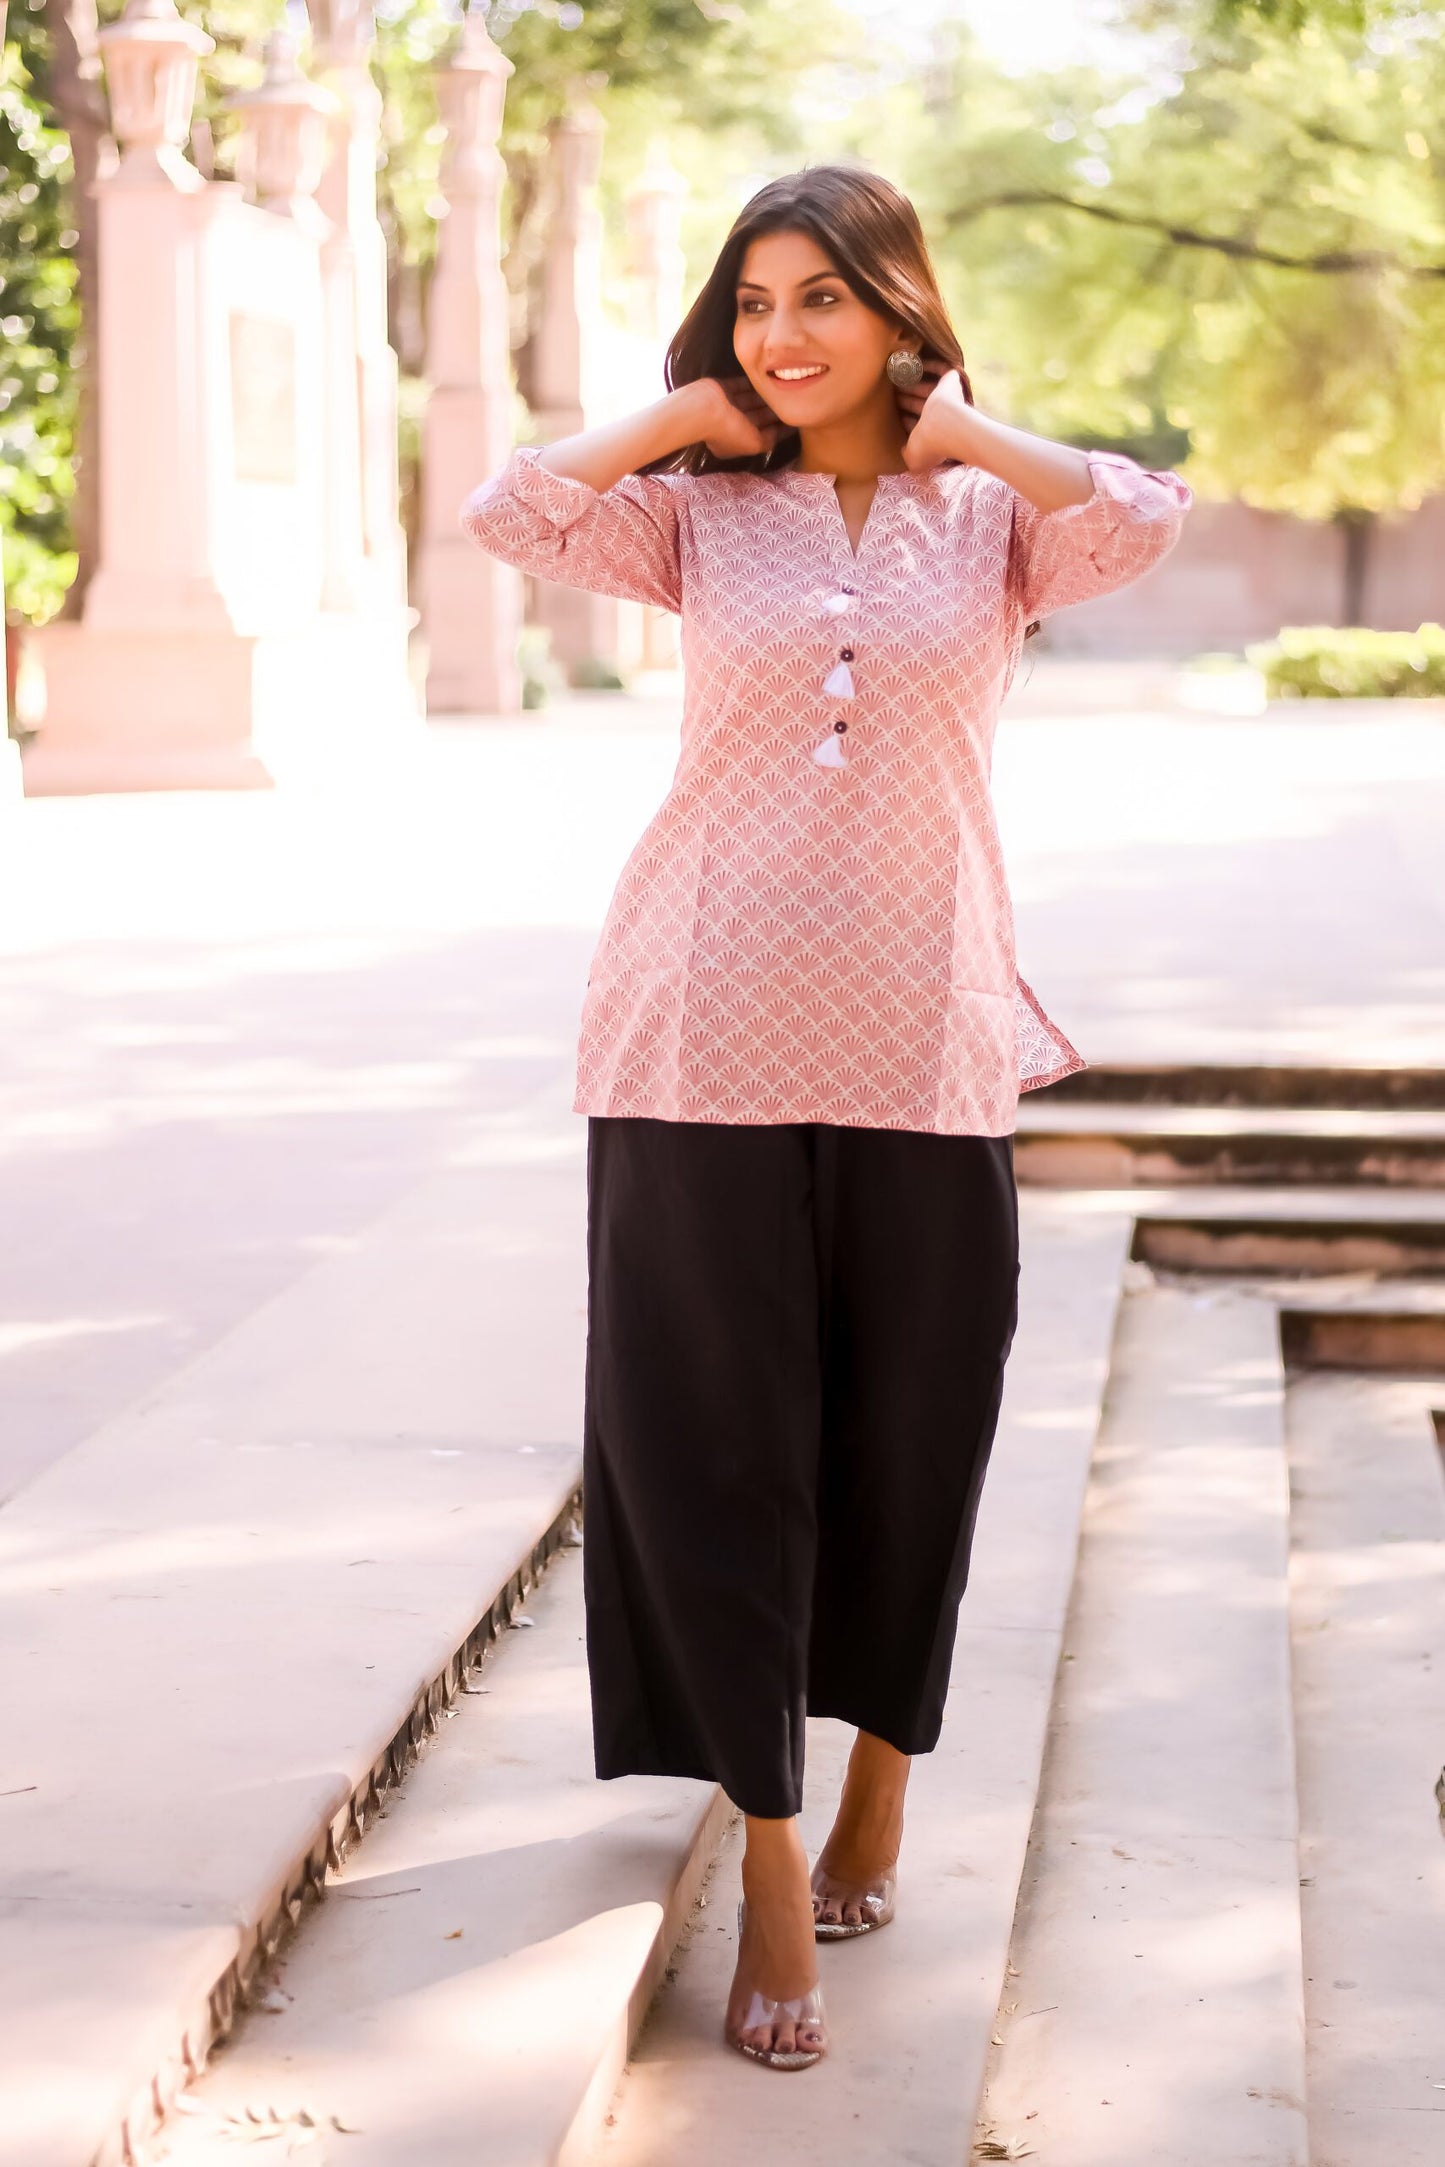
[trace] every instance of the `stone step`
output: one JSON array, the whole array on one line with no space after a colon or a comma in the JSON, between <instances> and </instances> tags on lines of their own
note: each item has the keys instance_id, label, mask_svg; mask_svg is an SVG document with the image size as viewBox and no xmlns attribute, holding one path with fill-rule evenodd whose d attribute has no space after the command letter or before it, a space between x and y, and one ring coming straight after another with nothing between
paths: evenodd
<instances>
[{"instance_id":1,"label":"stone step","mask_svg":"<svg viewBox=\"0 0 1445 2167\"><path fill-rule=\"evenodd\" d=\"M343 2156L366 2167L575 2167L584 2159L688 2161L690 2167L785 2157L805 2142L842 2167L891 2155L953 2167L976 2100L1032 1808L1129 1222L1058 1198L1024 1200L1024 1310L980 1518L942 1743L918 1763L910 1793L906 1884L895 1925L873 1945L822 1950L836 2053L791 2087L722 2046L722 2010L735 1953L735 1822L713 1786L640 1778L600 1785L593 1780L577 1560L564 1554L530 1604L537 1631L511 1635L484 1677L491 1697L468 1699L407 1780L404 1795L295 1938L277 1975L280 2014L247 2016L166 2132L165 2167L199 2167L221 2157L247 2106L359 2128ZM849 1735L841 1724L810 1721L806 1834L817 1845ZM730 1826L701 1901L692 1901L701 1866ZM615 2101L622 2060L640 2024L641 2042Z\"/></svg>"},{"instance_id":2,"label":"stone step","mask_svg":"<svg viewBox=\"0 0 1445 2167\"><path fill-rule=\"evenodd\" d=\"M1292 1111L1097 1102L1031 1103L1027 1095L1019 1107L1014 1161L1020 1182L1043 1186L1114 1188L1156 1184L1309 1185L1445 1188L1445 1114L1410 1108L1369 1113L1331 1108L1306 1108Z\"/></svg>"},{"instance_id":3,"label":"stone step","mask_svg":"<svg viewBox=\"0 0 1445 2167\"><path fill-rule=\"evenodd\" d=\"M1323 1369L1445 1376L1445 1308L1441 1307L1436 1289L1433 1307L1386 1308L1373 1306L1317 1308L1293 1306L1281 1310L1280 1328L1285 1360L1291 1369Z\"/></svg>"},{"instance_id":4,"label":"stone step","mask_svg":"<svg viewBox=\"0 0 1445 2167\"><path fill-rule=\"evenodd\" d=\"M1012 1917L1042 1763L1047 1717L1077 1548L1079 1518L1105 1377L1128 1219L1092 1213L1093 1199L1023 1198L1022 1323L1009 1367L1004 1413L984 1492L942 1737L934 1753L917 1758L910 1780L898 1916L876 1939L819 1948L833 2047L829 2060L785 2085L719 2045L718 2032L734 1958L739 1849L736 1833L723 1849L668 1982L648 2019L595 2156L602 2167L735 2167L739 2160L825 2159L831 2167L873 2167L886 2158L922 2167L956 2167L966 2152L1005 1968ZM803 1836L814 1855L830 1823L851 1734L842 1724L811 1722Z\"/></svg>"},{"instance_id":5,"label":"stone step","mask_svg":"<svg viewBox=\"0 0 1445 2167\"><path fill-rule=\"evenodd\" d=\"M1286 1218L1279 1214L1191 1215L1142 1215L1136 1223L1132 1256L1159 1270L1250 1277L1274 1276L1308 1278L1346 1274L1385 1278L1437 1279L1445 1276L1445 1206L1441 1204L1439 1218L1368 1217Z\"/></svg>"},{"instance_id":6,"label":"stone step","mask_svg":"<svg viewBox=\"0 0 1445 2167\"><path fill-rule=\"evenodd\" d=\"M1445 1400L1445 1374L1427 1383L1383 1375L1300 1374L1290 1384L1287 1425L1292 1484L1293 1669L1300 1799L1303 1945L1306 1977L1309 2118L1312 2158L1323 2167L1435 2167L1445 2138L1445 2066L1441 2059L1441 2013L1445 2008L1445 1850L1434 1788L1443 1756L1438 1677L1445 1666L1445 1493L1433 1432Z\"/></svg>"},{"instance_id":7,"label":"stone step","mask_svg":"<svg viewBox=\"0 0 1445 2167\"><path fill-rule=\"evenodd\" d=\"M1033 2157L1074 2167L1306 2167L1304 2014L1287 1600L1288 1496L1279 1341L1273 1304L1224 1289L1137 1288L1124 1305L1090 1492L1046 1766L979 2133L980 2157Z\"/></svg>"},{"instance_id":8,"label":"stone step","mask_svg":"<svg viewBox=\"0 0 1445 2167\"><path fill-rule=\"evenodd\" d=\"M522 1613L533 1629L509 1632L389 1802L386 1820L369 1832L268 1974L265 2006L246 2014L158 2137L153 2167L206 2167L231 2157L250 2116L275 2117L283 2137L302 2135L309 2114L337 2167L541 2167L580 2158L606 2109L636 2031L732 1810L714 1784L633 1776L604 1784L593 1780L580 1551L562 1551Z\"/></svg>"},{"instance_id":9,"label":"stone step","mask_svg":"<svg viewBox=\"0 0 1445 2167\"><path fill-rule=\"evenodd\" d=\"M1338 1109L1348 1112L1416 1111L1445 1115L1445 1074L1440 1067L1142 1063L1099 1063L1024 1097L1022 1106L1034 1110L1063 1103L1118 1106L1264 1110Z\"/></svg>"},{"instance_id":10,"label":"stone step","mask_svg":"<svg viewBox=\"0 0 1445 2167\"><path fill-rule=\"evenodd\" d=\"M0 1904L7 1960L0 1974L0 2161L7 2167L105 2167L127 2158L228 2022L261 1961L385 1793L558 1542L575 1507L585 1304L584 1194L574 1133L553 1154L509 1164L507 1140L440 1175L167 1384L34 1480L0 1512L0 1593L11 1654L0 1681L0 1730L8 1743L0 1800Z\"/></svg>"}]
</instances>

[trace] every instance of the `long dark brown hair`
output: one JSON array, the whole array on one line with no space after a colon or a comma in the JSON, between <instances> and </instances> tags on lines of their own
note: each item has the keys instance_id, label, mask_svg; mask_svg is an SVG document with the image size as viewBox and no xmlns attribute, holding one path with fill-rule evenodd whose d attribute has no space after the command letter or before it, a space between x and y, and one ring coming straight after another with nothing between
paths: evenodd
<instances>
[{"instance_id":1,"label":"long dark brown hair","mask_svg":"<svg viewBox=\"0 0 1445 2167\"><path fill-rule=\"evenodd\" d=\"M743 374L734 347L738 281L749 244L760 236L782 231L806 233L826 253L858 300L879 313L899 320L921 340L923 355L959 371L967 399L974 402L961 346L952 327L916 212L909 198L884 176L862 168L828 163L780 177L761 188L741 210L711 271L668 348L663 372L668 390L708 376L735 377ZM795 459L801 446L798 431L784 430L770 452L731 459L717 459L703 443L693 444L655 460L638 471L770 471Z\"/></svg>"}]
</instances>

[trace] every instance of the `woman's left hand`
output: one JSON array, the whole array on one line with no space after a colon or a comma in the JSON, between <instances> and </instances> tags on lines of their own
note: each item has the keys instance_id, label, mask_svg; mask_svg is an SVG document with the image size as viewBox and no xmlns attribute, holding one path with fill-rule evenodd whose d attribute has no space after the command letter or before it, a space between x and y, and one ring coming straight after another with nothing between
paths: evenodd
<instances>
[{"instance_id":1,"label":"woman's left hand","mask_svg":"<svg viewBox=\"0 0 1445 2167\"><path fill-rule=\"evenodd\" d=\"M941 360L924 356L924 377L912 389L898 389L896 395L907 433L903 450L905 466L917 472L961 455L957 448L971 410L963 391L961 375L956 368L946 368Z\"/></svg>"}]
</instances>

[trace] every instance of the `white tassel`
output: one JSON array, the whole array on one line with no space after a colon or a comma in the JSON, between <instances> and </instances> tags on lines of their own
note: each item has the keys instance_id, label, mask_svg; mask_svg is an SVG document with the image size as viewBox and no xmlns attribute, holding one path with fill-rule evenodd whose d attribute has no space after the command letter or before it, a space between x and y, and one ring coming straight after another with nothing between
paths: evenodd
<instances>
[{"instance_id":1,"label":"white tassel","mask_svg":"<svg viewBox=\"0 0 1445 2167\"><path fill-rule=\"evenodd\" d=\"M825 694L833 697L850 698L854 696L855 687L850 667L847 662L839 661L824 681L822 689Z\"/></svg>"},{"instance_id":2,"label":"white tassel","mask_svg":"<svg viewBox=\"0 0 1445 2167\"><path fill-rule=\"evenodd\" d=\"M841 768L847 764L846 757L840 737L835 733L831 733L814 749L813 756L815 762L826 767Z\"/></svg>"}]
</instances>

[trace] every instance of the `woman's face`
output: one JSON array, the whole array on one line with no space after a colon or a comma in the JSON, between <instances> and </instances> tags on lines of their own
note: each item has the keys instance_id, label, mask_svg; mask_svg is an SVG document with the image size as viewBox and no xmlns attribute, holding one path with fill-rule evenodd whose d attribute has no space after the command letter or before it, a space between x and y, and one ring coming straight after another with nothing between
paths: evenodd
<instances>
[{"instance_id":1,"label":"woman's face","mask_svg":"<svg viewBox=\"0 0 1445 2167\"><path fill-rule=\"evenodd\" d=\"M919 340L857 298L820 245L803 233L781 232L758 237L749 244L738 277L734 334L735 356L754 389L787 427L816 428L835 424L881 397L894 397L884 372L887 355L902 343L917 351Z\"/></svg>"}]
</instances>

